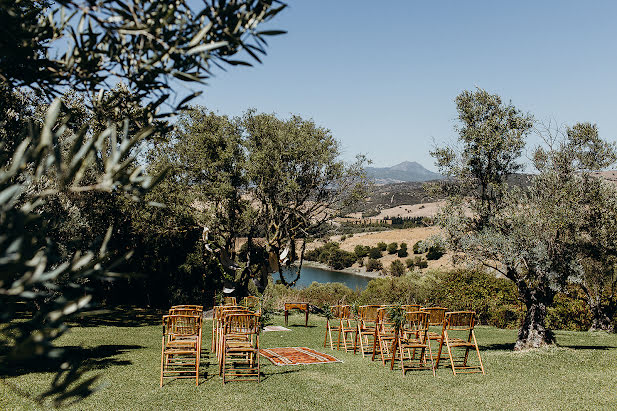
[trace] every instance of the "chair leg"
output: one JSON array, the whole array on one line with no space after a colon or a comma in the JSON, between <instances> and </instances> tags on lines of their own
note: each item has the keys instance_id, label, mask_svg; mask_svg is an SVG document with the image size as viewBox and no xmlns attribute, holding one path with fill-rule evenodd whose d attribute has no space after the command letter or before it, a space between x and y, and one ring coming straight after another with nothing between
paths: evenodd
<instances>
[{"instance_id":1,"label":"chair leg","mask_svg":"<svg viewBox=\"0 0 617 411\"><path fill-rule=\"evenodd\" d=\"M456 373L453 359L452 352L449 342L447 331L445 331L444 334L444 338L446 341L447 348L452 370L454 375L456 375Z\"/></svg>"},{"instance_id":2,"label":"chair leg","mask_svg":"<svg viewBox=\"0 0 617 411\"><path fill-rule=\"evenodd\" d=\"M326 347L327 343L329 327L329 320L327 320L326 327L326 331L324 341L324 348Z\"/></svg>"},{"instance_id":3,"label":"chair leg","mask_svg":"<svg viewBox=\"0 0 617 411\"><path fill-rule=\"evenodd\" d=\"M165 361L164 360L165 356L164 352L165 346L165 337L163 336L162 344L161 359L161 370L160 383L160 387L164 386L163 385L163 378Z\"/></svg>"},{"instance_id":4,"label":"chair leg","mask_svg":"<svg viewBox=\"0 0 617 411\"><path fill-rule=\"evenodd\" d=\"M478 345L475 336L475 334L472 329L472 335L474 343L481 369L483 375L485 375L485 373L482 360L480 354Z\"/></svg>"},{"instance_id":5,"label":"chair leg","mask_svg":"<svg viewBox=\"0 0 617 411\"><path fill-rule=\"evenodd\" d=\"M436 366L433 358L432 351L430 341L429 339L428 342L427 346L428 346L429 355L431 362L431 366L434 378L436 375L436 370L435 372ZM420 354L426 356L426 351L423 347L422 354ZM426 363L426 359L425 357L425 361Z\"/></svg>"}]
</instances>

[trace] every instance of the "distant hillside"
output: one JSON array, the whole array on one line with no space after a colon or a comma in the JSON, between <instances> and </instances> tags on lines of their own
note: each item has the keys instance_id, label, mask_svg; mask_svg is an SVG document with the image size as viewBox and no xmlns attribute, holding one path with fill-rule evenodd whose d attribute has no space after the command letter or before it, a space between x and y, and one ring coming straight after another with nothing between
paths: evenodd
<instances>
[{"instance_id":1,"label":"distant hillside","mask_svg":"<svg viewBox=\"0 0 617 411\"><path fill-rule=\"evenodd\" d=\"M441 175L428 170L418 163L406 161L391 167L378 168L374 167L366 167L367 177L374 179L377 184L383 184L407 182L422 182L441 179L444 177Z\"/></svg>"}]
</instances>

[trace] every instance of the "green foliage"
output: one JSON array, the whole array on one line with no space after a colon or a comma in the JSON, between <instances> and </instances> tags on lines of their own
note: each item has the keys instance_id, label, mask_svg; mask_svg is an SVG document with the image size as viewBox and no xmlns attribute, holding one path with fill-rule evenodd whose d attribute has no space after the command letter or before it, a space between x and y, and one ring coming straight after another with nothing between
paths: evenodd
<instances>
[{"instance_id":1,"label":"green foliage","mask_svg":"<svg viewBox=\"0 0 617 411\"><path fill-rule=\"evenodd\" d=\"M378 259L382 257L382 251L377 247L373 247L369 249L368 253L368 257L371 259Z\"/></svg>"},{"instance_id":2,"label":"green foliage","mask_svg":"<svg viewBox=\"0 0 617 411\"><path fill-rule=\"evenodd\" d=\"M322 246L310 251L305 254L305 259L313 261L317 261L328 265L334 269L341 269L351 267L356 262L357 258L356 254L342 250L339 246L339 243L333 242L328 242Z\"/></svg>"},{"instance_id":3,"label":"green foliage","mask_svg":"<svg viewBox=\"0 0 617 411\"><path fill-rule=\"evenodd\" d=\"M370 272L374 271L378 271L383 269L383 265L380 260L374 259L369 257L366 264L366 271Z\"/></svg>"},{"instance_id":4,"label":"green foliage","mask_svg":"<svg viewBox=\"0 0 617 411\"><path fill-rule=\"evenodd\" d=\"M426 257L427 260L437 260L442 257L445 253L445 249L443 246L439 245L432 245L428 250Z\"/></svg>"},{"instance_id":5,"label":"green foliage","mask_svg":"<svg viewBox=\"0 0 617 411\"><path fill-rule=\"evenodd\" d=\"M423 254L422 241L417 241L413 246L413 253L416 254Z\"/></svg>"},{"instance_id":6,"label":"green foliage","mask_svg":"<svg viewBox=\"0 0 617 411\"><path fill-rule=\"evenodd\" d=\"M376 246L382 252L387 250L387 244L384 242L378 242Z\"/></svg>"},{"instance_id":7,"label":"green foliage","mask_svg":"<svg viewBox=\"0 0 617 411\"><path fill-rule=\"evenodd\" d=\"M570 293L558 293L555 297L553 304L548 310L547 315L547 326L553 329L575 330L584 331L588 330L592 323L592 315L587 304L585 296L580 287L570 287Z\"/></svg>"},{"instance_id":8,"label":"green foliage","mask_svg":"<svg viewBox=\"0 0 617 411\"><path fill-rule=\"evenodd\" d=\"M419 268L423 269L428 267L428 262L423 258L419 256L416 256L414 259L414 265Z\"/></svg>"},{"instance_id":9,"label":"green foliage","mask_svg":"<svg viewBox=\"0 0 617 411\"><path fill-rule=\"evenodd\" d=\"M367 256L371 247L367 247L369 246L356 245L354 249L354 252L355 254L359 259Z\"/></svg>"},{"instance_id":10,"label":"green foliage","mask_svg":"<svg viewBox=\"0 0 617 411\"><path fill-rule=\"evenodd\" d=\"M92 393L96 376L83 377L84 369L79 358L52 345L67 329L65 320L92 306L92 298L119 276L115 270L126 269L133 245L123 215L112 213L130 202L141 201L165 174L164 168L148 176L137 159L140 149L167 128L162 121L174 115L199 93L190 94L173 107L167 99L176 95L177 80L197 84L210 76L212 67L250 63L233 59L236 53L244 51L256 62L265 51L265 38L281 31L257 31L261 24L273 18L285 6L268 1L225 1L197 6L183 0L172 2L134 0L128 4L119 0L93 2L84 0L65 0L58 2L25 0L4 3L0 9L0 56L0 100L0 120L4 129L0 136L0 291L0 322L11 324L0 329L2 341L9 347L2 364L14 368L27 369L50 360L58 371L49 390L37 398L53 397L55 406L74 402ZM188 274L196 256L191 246L177 265L180 271ZM28 99L31 91L42 99L33 110L25 107L31 103L12 97L22 92ZM25 321L14 321L22 310L32 313ZM114 82L123 83L123 89L109 90Z\"/></svg>"},{"instance_id":11,"label":"green foliage","mask_svg":"<svg viewBox=\"0 0 617 411\"><path fill-rule=\"evenodd\" d=\"M388 316L393 325L394 328L398 334L405 324L406 320L406 313L399 304L394 306L388 307Z\"/></svg>"},{"instance_id":12,"label":"green foliage","mask_svg":"<svg viewBox=\"0 0 617 411\"><path fill-rule=\"evenodd\" d=\"M387 249L388 254L394 254L397 252L398 248L398 244L395 242L388 244Z\"/></svg>"},{"instance_id":13,"label":"green foliage","mask_svg":"<svg viewBox=\"0 0 617 411\"><path fill-rule=\"evenodd\" d=\"M396 277L399 277L405 274L405 267L401 260L397 259L393 261L392 262L388 270L389 274Z\"/></svg>"},{"instance_id":14,"label":"green foliage","mask_svg":"<svg viewBox=\"0 0 617 411\"><path fill-rule=\"evenodd\" d=\"M502 278L497 278L493 275L480 271L456 270L438 276L439 281L433 292L435 301L452 311L463 310L476 310L477 317L482 324L494 325L502 328L518 326L522 312L518 299L516 286L509 280Z\"/></svg>"},{"instance_id":15,"label":"green foliage","mask_svg":"<svg viewBox=\"0 0 617 411\"><path fill-rule=\"evenodd\" d=\"M415 263L413 259L411 258L407 258L405 261L405 265L407 269L412 270L414 269Z\"/></svg>"},{"instance_id":16,"label":"green foliage","mask_svg":"<svg viewBox=\"0 0 617 411\"><path fill-rule=\"evenodd\" d=\"M401 243L400 248L397 253L397 254L399 258L403 258L408 256L407 245L405 242Z\"/></svg>"}]
</instances>

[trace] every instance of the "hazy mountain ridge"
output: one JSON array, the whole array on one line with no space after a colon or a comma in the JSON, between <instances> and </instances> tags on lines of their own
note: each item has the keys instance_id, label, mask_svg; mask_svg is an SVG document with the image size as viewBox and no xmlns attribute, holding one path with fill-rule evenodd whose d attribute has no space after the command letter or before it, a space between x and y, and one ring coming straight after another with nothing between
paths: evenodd
<instances>
[{"instance_id":1,"label":"hazy mountain ridge","mask_svg":"<svg viewBox=\"0 0 617 411\"><path fill-rule=\"evenodd\" d=\"M373 179L378 184L385 184L407 182L422 182L443 179L443 176L427 169L417 162L404 161L391 167L366 167L366 172L368 177Z\"/></svg>"}]
</instances>

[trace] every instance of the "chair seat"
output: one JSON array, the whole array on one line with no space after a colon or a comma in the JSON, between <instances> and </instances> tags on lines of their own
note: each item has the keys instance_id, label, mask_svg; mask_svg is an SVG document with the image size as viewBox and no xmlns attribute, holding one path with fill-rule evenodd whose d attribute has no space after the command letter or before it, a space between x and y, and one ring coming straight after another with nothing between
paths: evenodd
<instances>
[{"instance_id":1,"label":"chair seat","mask_svg":"<svg viewBox=\"0 0 617 411\"><path fill-rule=\"evenodd\" d=\"M447 343L452 347L460 346L475 347L474 343L458 338L448 338Z\"/></svg>"},{"instance_id":2,"label":"chair seat","mask_svg":"<svg viewBox=\"0 0 617 411\"><path fill-rule=\"evenodd\" d=\"M404 348L426 348L427 344L418 339L408 339L410 340L401 341L401 346Z\"/></svg>"}]
</instances>

